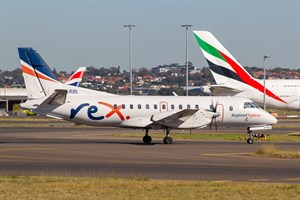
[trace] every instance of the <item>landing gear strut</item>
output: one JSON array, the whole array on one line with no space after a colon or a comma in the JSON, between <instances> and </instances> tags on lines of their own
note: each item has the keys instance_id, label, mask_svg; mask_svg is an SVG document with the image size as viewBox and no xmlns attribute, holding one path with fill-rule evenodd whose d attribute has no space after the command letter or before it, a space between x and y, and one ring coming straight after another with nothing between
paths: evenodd
<instances>
[{"instance_id":1,"label":"landing gear strut","mask_svg":"<svg viewBox=\"0 0 300 200\"><path fill-rule=\"evenodd\" d=\"M253 144L254 142L254 135L251 130L250 131L249 129L247 134L249 138L247 140L248 145L249 144Z\"/></svg>"},{"instance_id":2,"label":"landing gear strut","mask_svg":"<svg viewBox=\"0 0 300 200\"><path fill-rule=\"evenodd\" d=\"M146 129L145 132L145 136L143 138L143 142L146 144L150 144L152 140L152 137L148 135L149 131L149 129Z\"/></svg>"},{"instance_id":3,"label":"landing gear strut","mask_svg":"<svg viewBox=\"0 0 300 200\"><path fill-rule=\"evenodd\" d=\"M164 144L172 144L173 140L169 135L170 133L170 128L166 128L166 135L164 139L163 140Z\"/></svg>"}]
</instances>

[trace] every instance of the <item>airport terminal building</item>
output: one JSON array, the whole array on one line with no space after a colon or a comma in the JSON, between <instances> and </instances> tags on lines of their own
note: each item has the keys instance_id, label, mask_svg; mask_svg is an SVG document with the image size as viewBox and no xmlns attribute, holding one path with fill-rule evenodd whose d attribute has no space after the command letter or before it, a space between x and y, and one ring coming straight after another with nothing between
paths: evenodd
<instances>
[{"instance_id":1,"label":"airport terminal building","mask_svg":"<svg viewBox=\"0 0 300 200\"><path fill-rule=\"evenodd\" d=\"M25 88L0 88L0 116L6 116L13 113L13 108L15 104L19 104L27 100L27 93Z\"/></svg>"}]
</instances>

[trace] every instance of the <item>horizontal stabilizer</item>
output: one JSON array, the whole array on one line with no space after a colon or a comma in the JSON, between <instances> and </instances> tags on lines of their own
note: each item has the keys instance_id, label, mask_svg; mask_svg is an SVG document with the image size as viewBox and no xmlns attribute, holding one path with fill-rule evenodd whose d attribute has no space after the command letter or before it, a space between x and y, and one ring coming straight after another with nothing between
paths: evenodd
<instances>
[{"instance_id":1,"label":"horizontal stabilizer","mask_svg":"<svg viewBox=\"0 0 300 200\"><path fill-rule=\"evenodd\" d=\"M60 105L64 104L66 100L67 90L61 89L56 89L48 98L41 103L41 105Z\"/></svg>"},{"instance_id":2,"label":"horizontal stabilizer","mask_svg":"<svg viewBox=\"0 0 300 200\"><path fill-rule=\"evenodd\" d=\"M245 90L240 90L235 88L222 85L211 85L209 86L202 86L202 89L204 93L206 93L210 94L214 96L233 96L244 91Z\"/></svg>"}]
</instances>

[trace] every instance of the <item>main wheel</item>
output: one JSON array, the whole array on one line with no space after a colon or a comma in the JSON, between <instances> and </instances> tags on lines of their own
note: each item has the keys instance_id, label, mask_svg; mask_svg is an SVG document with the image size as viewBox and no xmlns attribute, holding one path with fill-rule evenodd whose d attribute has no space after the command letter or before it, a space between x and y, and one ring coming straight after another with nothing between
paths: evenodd
<instances>
[{"instance_id":1,"label":"main wheel","mask_svg":"<svg viewBox=\"0 0 300 200\"><path fill-rule=\"evenodd\" d=\"M247 141L248 144L253 144L254 142L253 138L248 138Z\"/></svg>"},{"instance_id":2,"label":"main wheel","mask_svg":"<svg viewBox=\"0 0 300 200\"><path fill-rule=\"evenodd\" d=\"M146 144L150 144L152 140L151 136L147 135L146 134L143 138L143 142Z\"/></svg>"},{"instance_id":3,"label":"main wheel","mask_svg":"<svg viewBox=\"0 0 300 200\"><path fill-rule=\"evenodd\" d=\"M171 137L165 137L163 140L164 144L172 144L173 141Z\"/></svg>"}]
</instances>

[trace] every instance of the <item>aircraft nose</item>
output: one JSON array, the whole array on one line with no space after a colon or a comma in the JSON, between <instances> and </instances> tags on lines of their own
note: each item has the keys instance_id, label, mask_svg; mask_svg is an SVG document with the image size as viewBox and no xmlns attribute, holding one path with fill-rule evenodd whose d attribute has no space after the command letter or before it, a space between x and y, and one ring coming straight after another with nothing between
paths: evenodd
<instances>
[{"instance_id":1,"label":"aircraft nose","mask_svg":"<svg viewBox=\"0 0 300 200\"><path fill-rule=\"evenodd\" d=\"M275 117L268 113L269 117L268 115L268 121L267 119L268 123L266 123L271 125L272 124L276 124L277 123L277 119Z\"/></svg>"}]
</instances>

